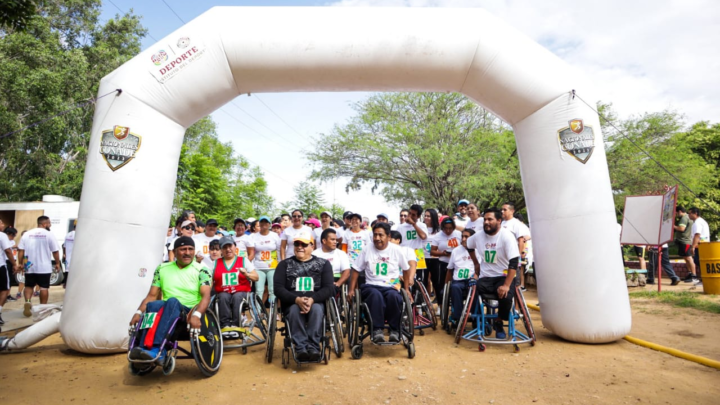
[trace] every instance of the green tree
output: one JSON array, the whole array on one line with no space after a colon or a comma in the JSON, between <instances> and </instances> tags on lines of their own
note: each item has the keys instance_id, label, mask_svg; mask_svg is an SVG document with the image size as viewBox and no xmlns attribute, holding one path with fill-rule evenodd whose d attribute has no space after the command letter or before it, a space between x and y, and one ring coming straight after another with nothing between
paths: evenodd
<instances>
[{"instance_id":1,"label":"green tree","mask_svg":"<svg viewBox=\"0 0 720 405\"><path fill-rule=\"evenodd\" d=\"M146 34L139 17L130 13L110 20L104 24L99 24L100 0L44 1L44 7L35 15L29 18L23 31L7 30L0 38L0 135L10 132L60 113L97 94L100 79L132 57L140 51L140 39ZM87 155L93 112L91 108L79 108L13 135L0 139L0 200L9 201L40 200L43 194L60 194L79 199Z\"/></svg>"},{"instance_id":2,"label":"green tree","mask_svg":"<svg viewBox=\"0 0 720 405\"><path fill-rule=\"evenodd\" d=\"M295 209L300 209L306 216L311 213L319 214L324 211L328 211L332 213L334 217L340 216L344 210L342 206L338 204L327 205L324 193L319 187L309 182L301 182L294 189L295 194L294 199L283 204L280 211L289 213Z\"/></svg>"},{"instance_id":3,"label":"green tree","mask_svg":"<svg viewBox=\"0 0 720 405\"><path fill-rule=\"evenodd\" d=\"M695 124L686 132L681 135L681 142L689 145L692 151L704 158L708 165L713 168L715 173L713 186L700 193L698 198L693 197L691 202L687 202L689 207L694 206L698 207L701 211L701 216L709 223L711 234L711 240L717 240L720 233L720 123L712 124L702 121Z\"/></svg>"},{"instance_id":4,"label":"green tree","mask_svg":"<svg viewBox=\"0 0 720 405\"><path fill-rule=\"evenodd\" d=\"M243 157L236 155L232 143L223 143L218 140L216 125L210 117L205 117L189 128L186 133L179 164L173 211L175 216L185 209L193 210L198 218L205 220L213 217L226 226L231 226L234 218L265 215L273 210L273 200L267 193L267 184L259 168L251 166Z\"/></svg>"},{"instance_id":5,"label":"green tree","mask_svg":"<svg viewBox=\"0 0 720 405\"><path fill-rule=\"evenodd\" d=\"M314 142L325 146L309 153L309 159L315 165L311 178L323 181L330 181L338 177L349 178L345 189L358 189L365 183L371 184L373 192L378 190L386 200L405 206L418 202L438 208L443 212L454 212L457 201L463 197L478 202L482 208L499 204L504 201L514 201L518 210L525 207L513 132L497 118L461 94L453 93L386 93L375 95L353 107L358 113L347 124L335 126L331 133L322 135Z\"/></svg>"},{"instance_id":6,"label":"green tree","mask_svg":"<svg viewBox=\"0 0 720 405\"><path fill-rule=\"evenodd\" d=\"M3 28L11 30L24 30L26 27L28 22L37 12L37 5L38 1L28 0L4 0L0 5L0 28Z\"/></svg>"}]
</instances>

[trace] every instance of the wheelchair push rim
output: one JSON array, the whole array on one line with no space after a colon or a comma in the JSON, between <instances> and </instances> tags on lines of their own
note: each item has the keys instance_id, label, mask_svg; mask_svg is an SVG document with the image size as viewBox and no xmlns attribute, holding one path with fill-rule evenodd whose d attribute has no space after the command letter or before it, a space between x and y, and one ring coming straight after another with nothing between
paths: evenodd
<instances>
[{"instance_id":1,"label":"wheelchair push rim","mask_svg":"<svg viewBox=\"0 0 720 405\"><path fill-rule=\"evenodd\" d=\"M266 339L266 352L265 356L267 363L271 363L273 358L274 345L275 341L275 337L277 330L277 302L274 300L272 300L268 314L268 333Z\"/></svg>"},{"instance_id":2,"label":"wheelchair push rim","mask_svg":"<svg viewBox=\"0 0 720 405\"><path fill-rule=\"evenodd\" d=\"M197 337L191 338L191 351L196 363L204 375L208 377L215 375L219 370L222 361L223 353L223 343L219 325L219 321L215 313L208 309L201 319L201 324L200 333Z\"/></svg>"}]
</instances>

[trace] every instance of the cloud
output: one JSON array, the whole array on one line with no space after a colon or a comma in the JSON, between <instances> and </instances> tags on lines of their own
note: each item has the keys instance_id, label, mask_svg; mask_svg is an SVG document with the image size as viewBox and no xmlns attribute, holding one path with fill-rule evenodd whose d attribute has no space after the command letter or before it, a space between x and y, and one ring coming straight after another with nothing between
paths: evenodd
<instances>
[{"instance_id":1,"label":"cloud","mask_svg":"<svg viewBox=\"0 0 720 405\"><path fill-rule=\"evenodd\" d=\"M594 92L603 102L612 102L621 117L663 110L669 108L685 114L689 124L703 119L717 123L720 101L720 54L717 50L717 43L720 38L720 2L712 0L638 0L630 2L619 0L600 2L569 0L556 0L549 2L526 0L515 1L481 0L342 0L328 5L338 6L407 7L482 7L495 14L549 49L572 66L584 72L597 87Z\"/></svg>"}]
</instances>

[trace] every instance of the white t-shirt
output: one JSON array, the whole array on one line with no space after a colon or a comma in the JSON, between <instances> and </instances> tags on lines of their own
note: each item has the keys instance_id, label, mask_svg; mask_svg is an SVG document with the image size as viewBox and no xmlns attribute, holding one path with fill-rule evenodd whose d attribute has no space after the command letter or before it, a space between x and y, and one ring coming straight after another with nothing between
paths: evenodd
<instances>
[{"instance_id":1,"label":"white t-shirt","mask_svg":"<svg viewBox=\"0 0 720 405\"><path fill-rule=\"evenodd\" d=\"M66 235L65 240L63 245L65 249L65 259L66 257L65 271L69 273L71 261L73 249L74 248L75 230L73 230Z\"/></svg>"},{"instance_id":2,"label":"white t-shirt","mask_svg":"<svg viewBox=\"0 0 720 405\"><path fill-rule=\"evenodd\" d=\"M470 220L468 216L464 217L459 216L458 218L454 220L456 226L460 226L465 227L468 221L469 222Z\"/></svg>"},{"instance_id":3,"label":"white t-shirt","mask_svg":"<svg viewBox=\"0 0 720 405\"><path fill-rule=\"evenodd\" d=\"M483 228L484 218L480 217L478 217L478 219L474 221L469 219L465 225L464 228L466 230L471 229L475 231L476 233L478 232L482 232Z\"/></svg>"},{"instance_id":4,"label":"white t-shirt","mask_svg":"<svg viewBox=\"0 0 720 405\"><path fill-rule=\"evenodd\" d=\"M471 256L467 249L461 245L453 250L449 260L447 269L453 271L453 280L457 281L460 280L465 280L473 277L475 269Z\"/></svg>"},{"instance_id":5,"label":"white t-shirt","mask_svg":"<svg viewBox=\"0 0 720 405\"><path fill-rule=\"evenodd\" d=\"M693 239L695 234L700 234L700 242L709 242L710 238L709 225L703 218L699 217L693 222L691 233Z\"/></svg>"},{"instance_id":6,"label":"white t-shirt","mask_svg":"<svg viewBox=\"0 0 720 405\"><path fill-rule=\"evenodd\" d=\"M414 261L417 262L418 260L417 256L416 251L410 248L406 247L400 246L401 250L402 250L405 257L406 262Z\"/></svg>"},{"instance_id":7,"label":"white t-shirt","mask_svg":"<svg viewBox=\"0 0 720 405\"><path fill-rule=\"evenodd\" d=\"M442 231L432 235L428 232L426 240L424 242L424 248L423 246L425 260L426 259L439 259L436 257L432 257L431 254L431 249L433 242L435 239Z\"/></svg>"},{"instance_id":8,"label":"white t-shirt","mask_svg":"<svg viewBox=\"0 0 720 405\"><path fill-rule=\"evenodd\" d=\"M312 230L308 226L304 225L301 228L297 229L291 226L285 229L280 239L287 241L286 250L286 259L294 256L294 239L298 234L305 233L312 235Z\"/></svg>"},{"instance_id":9,"label":"white t-shirt","mask_svg":"<svg viewBox=\"0 0 720 405\"><path fill-rule=\"evenodd\" d=\"M12 247L11 241L10 241L8 235L0 231L0 267L5 266L8 259L7 255L5 251L7 249L11 249Z\"/></svg>"},{"instance_id":10,"label":"white t-shirt","mask_svg":"<svg viewBox=\"0 0 720 405\"><path fill-rule=\"evenodd\" d=\"M36 228L26 232L22 238L18 246L18 250L24 250L25 254L28 258L28 261L32 264L26 272L30 274L48 274L52 272L52 252L59 252L59 246L57 241L52 233L44 228Z\"/></svg>"},{"instance_id":11,"label":"white t-shirt","mask_svg":"<svg viewBox=\"0 0 720 405\"><path fill-rule=\"evenodd\" d=\"M426 239L420 239L414 226L406 223L398 226L397 230L402 236L401 245L409 247L416 250L419 249L423 249L426 241ZM429 236L428 230L425 224L421 222L416 223L425 234Z\"/></svg>"},{"instance_id":12,"label":"white t-shirt","mask_svg":"<svg viewBox=\"0 0 720 405\"><path fill-rule=\"evenodd\" d=\"M400 270L406 271L410 268L408 262L407 258L400 246L389 243L385 250L377 250L373 243L361 252L355 264L357 272L365 272L367 284L379 286L400 288Z\"/></svg>"},{"instance_id":13,"label":"white t-shirt","mask_svg":"<svg viewBox=\"0 0 720 405\"><path fill-rule=\"evenodd\" d=\"M210 257L209 245L212 240L217 240L221 238L221 235L217 234L211 237L207 236L204 232L193 236L192 238L195 243L195 247L196 257L203 257L202 262L208 269L214 269L214 264Z\"/></svg>"},{"instance_id":14,"label":"white t-shirt","mask_svg":"<svg viewBox=\"0 0 720 405\"><path fill-rule=\"evenodd\" d=\"M468 239L467 244L468 249L475 249L476 256L481 263L480 277L499 277L505 275L504 271L508 269L510 259L515 258L520 256L517 241L512 233L504 228L500 228L497 234L490 236L484 232L478 232Z\"/></svg>"},{"instance_id":15,"label":"white t-shirt","mask_svg":"<svg viewBox=\"0 0 720 405\"><path fill-rule=\"evenodd\" d=\"M259 232L252 235L255 251L254 262L256 269L272 269L276 268L279 260L281 244L279 235L274 232L270 232L266 235L263 235Z\"/></svg>"},{"instance_id":16,"label":"white t-shirt","mask_svg":"<svg viewBox=\"0 0 720 405\"><path fill-rule=\"evenodd\" d=\"M313 251L312 254L317 257L322 258L326 260L331 264L335 277L338 278L343 271L350 269L350 261L348 255L340 249L335 249L330 252L324 252L322 248Z\"/></svg>"},{"instance_id":17,"label":"white t-shirt","mask_svg":"<svg viewBox=\"0 0 720 405\"><path fill-rule=\"evenodd\" d=\"M322 245L321 240L321 236L324 231L325 230L321 228L317 228L313 230L313 234L315 241L315 248L320 249ZM342 240L342 237L345 231L341 228L336 228L332 227L327 229L333 229L335 232L336 238L338 242L339 247Z\"/></svg>"},{"instance_id":18,"label":"white t-shirt","mask_svg":"<svg viewBox=\"0 0 720 405\"><path fill-rule=\"evenodd\" d=\"M455 230L449 235L442 231L435 235L432 244L433 246L437 246L440 252L448 251L452 251L456 248L461 245L462 235L460 231ZM450 257L446 256L442 256L438 258L445 263L449 263Z\"/></svg>"},{"instance_id":19,"label":"white t-shirt","mask_svg":"<svg viewBox=\"0 0 720 405\"><path fill-rule=\"evenodd\" d=\"M524 245L525 249L526 256L525 257L529 266L533 263L532 240L526 240ZM520 223L520 232L522 236L527 237L531 237L530 231L528 226L521 222Z\"/></svg>"},{"instance_id":20,"label":"white t-shirt","mask_svg":"<svg viewBox=\"0 0 720 405\"><path fill-rule=\"evenodd\" d=\"M502 222L502 227L510 231L515 237L516 243L518 238L522 236L527 236L523 232L523 228L524 224L516 218L512 218L511 220L505 221ZM526 227L524 228L528 230L528 236L529 234L529 229Z\"/></svg>"},{"instance_id":21,"label":"white t-shirt","mask_svg":"<svg viewBox=\"0 0 720 405\"><path fill-rule=\"evenodd\" d=\"M247 248L254 247L254 240L252 235L242 234L243 235L233 237L236 245L236 255L239 257L247 257Z\"/></svg>"},{"instance_id":22,"label":"white t-shirt","mask_svg":"<svg viewBox=\"0 0 720 405\"><path fill-rule=\"evenodd\" d=\"M347 245L347 252L352 266L356 269L355 264L357 259L361 253L367 246L372 245L372 235L370 232L362 230L356 233L349 229L347 229L344 234L342 243Z\"/></svg>"}]
</instances>

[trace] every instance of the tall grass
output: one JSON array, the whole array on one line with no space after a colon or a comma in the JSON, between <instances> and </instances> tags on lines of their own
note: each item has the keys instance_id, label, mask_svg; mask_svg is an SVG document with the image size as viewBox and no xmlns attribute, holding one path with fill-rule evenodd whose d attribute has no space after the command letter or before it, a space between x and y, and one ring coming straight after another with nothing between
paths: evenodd
<instances>
[{"instance_id":1,"label":"tall grass","mask_svg":"<svg viewBox=\"0 0 720 405\"><path fill-rule=\"evenodd\" d=\"M631 298L635 298L654 299L660 302L670 304L677 307L692 308L706 312L720 314L720 303L715 302L699 298L699 294L687 291L679 292L665 291L661 292L651 291L641 291L639 292L633 292L629 294Z\"/></svg>"}]
</instances>

